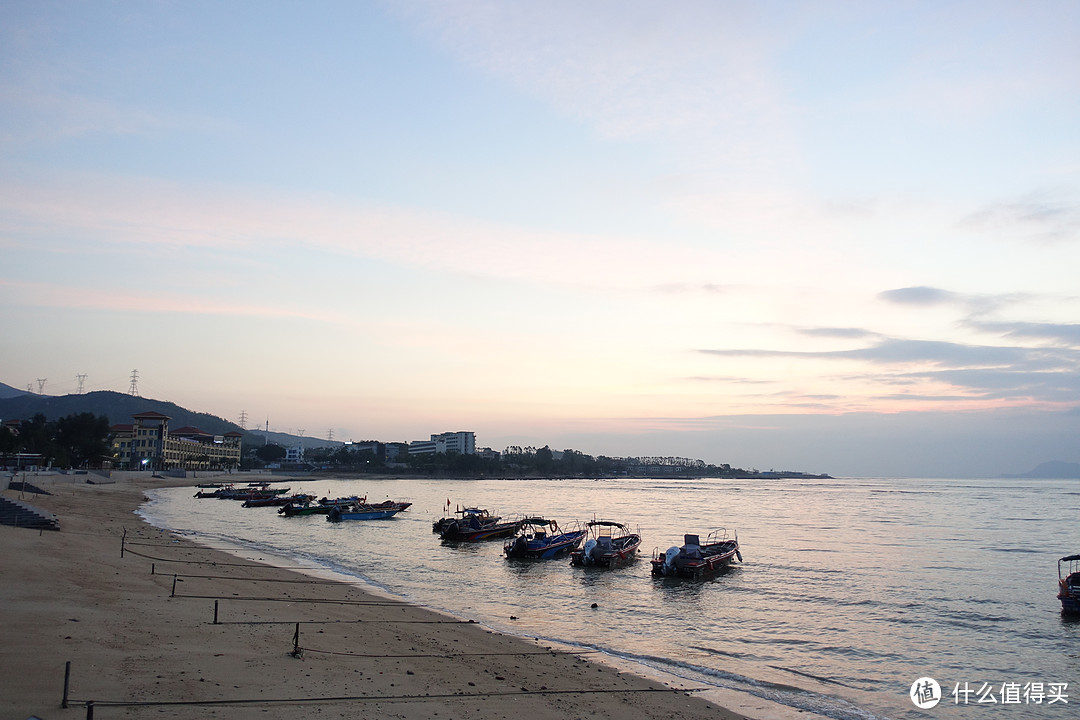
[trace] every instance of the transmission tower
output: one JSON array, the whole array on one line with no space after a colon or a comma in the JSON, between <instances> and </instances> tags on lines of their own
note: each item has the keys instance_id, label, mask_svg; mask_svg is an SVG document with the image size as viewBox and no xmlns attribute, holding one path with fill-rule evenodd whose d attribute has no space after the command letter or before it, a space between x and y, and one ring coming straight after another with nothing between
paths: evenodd
<instances>
[{"instance_id":1,"label":"transmission tower","mask_svg":"<svg viewBox=\"0 0 1080 720\"><path fill-rule=\"evenodd\" d=\"M303 439L305 431L305 428L298 428L299 444L300 447L304 446L303 445Z\"/></svg>"},{"instance_id":2,"label":"transmission tower","mask_svg":"<svg viewBox=\"0 0 1080 720\"><path fill-rule=\"evenodd\" d=\"M38 394L44 394L44 389L46 381L47 383L47 378L37 378L38 390Z\"/></svg>"},{"instance_id":3,"label":"transmission tower","mask_svg":"<svg viewBox=\"0 0 1080 720\"><path fill-rule=\"evenodd\" d=\"M329 429L328 431L327 438L329 442L333 442L333 429Z\"/></svg>"},{"instance_id":4,"label":"transmission tower","mask_svg":"<svg viewBox=\"0 0 1080 720\"><path fill-rule=\"evenodd\" d=\"M84 390L84 382L87 376L86 374L77 374L76 377L78 384L78 394L83 394Z\"/></svg>"},{"instance_id":5,"label":"transmission tower","mask_svg":"<svg viewBox=\"0 0 1080 720\"><path fill-rule=\"evenodd\" d=\"M138 373L137 369L132 371L131 376L131 380L129 389L128 394L135 397L139 397L138 386L137 388Z\"/></svg>"},{"instance_id":6,"label":"transmission tower","mask_svg":"<svg viewBox=\"0 0 1080 720\"><path fill-rule=\"evenodd\" d=\"M242 429L246 430L247 415L246 411L241 411L239 419L239 424Z\"/></svg>"}]
</instances>

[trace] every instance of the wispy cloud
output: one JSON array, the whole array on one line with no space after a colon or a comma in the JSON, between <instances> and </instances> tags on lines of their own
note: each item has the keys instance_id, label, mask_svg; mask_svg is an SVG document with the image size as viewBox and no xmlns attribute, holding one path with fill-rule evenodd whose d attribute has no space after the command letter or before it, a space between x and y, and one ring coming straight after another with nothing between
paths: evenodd
<instances>
[{"instance_id":1,"label":"wispy cloud","mask_svg":"<svg viewBox=\"0 0 1080 720\"><path fill-rule=\"evenodd\" d=\"M1007 337L1045 340L1073 347L1080 347L1080 324L1057 323L1017 322L971 322L971 326L979 330L990 333L995 333Z\"/></svg>"},{"instance_id":2,"label":"wispy cloud","mask_svg":"<svg viewBox=\"0 0 1080 720\"><path fill-rule=\"evenodd\" d=\"M10 305L28 307L75 308L82 310L101 310L148 314L183 314L296 319L340 323L345 322L347 318L332 311L308 311L262 303L257 305L223 302L217 298L210 300L200 293L182 294L156 292L133 292L74 285L16 281L0 278L0 290L8 295L5 302Z\"/></svg>"},{"instance_id":3,"label":"wispy cloud","mask_svg":"<svg viewBox=\"0 0 1080 720\"><path fill-rule=\"evenodd\" d=\"M880 292L879 297L886 301L899 304L926 305L950 304L960 301L961 297L955 293L937 288L927 287L910 287Z\"/></svg>"},{"instance_id":4,"label":"wispy cloud","mask_svg":"<svg viewBox=\"0 0 1080 720\"><path fill-rule=\"evenodd\" d=\"M474 218L405 207L392 207L352 202L330 197L262 195L224 187L195 187L149 180L70 176L39 182L0 182L0 232L9 237L27 236L50 237L59 247L77 234L81 247L89 240L103 244L180 249L264 250L275 247L381 259L411 267L436 268L441 271L557 284L627 288L660 287L676 293L680 288L713 293L723 292L723 287L707 280L712 268L723 266L722 256L715 251L676 244L660 246L645 239L609 234L562 232L501 224Z\"/></svg>"},{"instance_id":5,"label":"wispy cloud","mask_svg":"<svg viewBox=\"0 0 1080 720\"><path fill-rule=\"evenodd\" d=\"M960 228L985 232L992 232L1019 240L1030 240L1049 243L1056 242L1072 242L1080 240L1080 203L1073 199L1064 199L1041 194L1034 194L1014 199L999 201L985 206L963 219L959 224Z\"/></svg>"},{"instance_id":6,"label":"wispy cloud","mask_svg":"<svg viewBox=\"0 0 1080 720\"><path fill-rule=\"evenodd\" d=\"M737 162L748 170L764 164L781 165L796 153L794 135L787 126L795 113L785 102L770 58L778 43L774 15L766 22L749 6L694 2L662 7L642 2L581 3L557 0L536 4L514 4L430 1L389 6L391 11L462 62L511 83L522 91L541 99L566 116L588 123L603 137L617 141L655 134L693 147L697 155Z\"/></svg>"},{"instance_id":7,"label":"wispy cloud","mask_svg":"<svg viewBox=\"0 0 1080 720\"><path fill-rule=\"evenodd\" d=\"M863 328L836 328L822 327L820 328L797 328L796 331L800 334L812 337L843 339L864 339L877 336L877 333Z\"/></svg>"},{"instance_id":8,"label":"wispy cloud","mask_svg":"<svg viewBox=\"0 0 1080 720\"><path fill-rule=\"evenodd\" d=\"M803 351L752 349L700 349L700 353L717 357L772 359L792 359L854 362L879 368L884 372L850 375L845 382L881 387L897 386L897 393L876 394L877 400L930 401L939 404L975 399L1066 404L1080 402L1080 350L1069 348L1018 347L974 345L946 342L887 338L867 347L841 350ZM916 388L934 386L935 392L919 393ZM963 393L948 393L947 387L962 389Z\"/></svg>"}]
</instances>

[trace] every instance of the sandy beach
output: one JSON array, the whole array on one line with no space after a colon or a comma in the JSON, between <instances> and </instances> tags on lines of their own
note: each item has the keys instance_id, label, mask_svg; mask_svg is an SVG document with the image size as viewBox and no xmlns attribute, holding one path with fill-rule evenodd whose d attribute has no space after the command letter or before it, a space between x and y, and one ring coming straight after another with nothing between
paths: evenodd
<instances>
[{"instance_id":1,"label":"sandy beach","mask_svg":"<svg viewBox=\"0 0 1080 720\"><path fill-rule=\"evenodd\" d=\"M811 716L740 694L712 691L731 711L672 679L669 684L625 671L585 654L487 631L483 626L374 594L354 585L322 579L195 544L147 525L135 513L146 489L195 481L141 477L108 484L88 484L84 476L27 477L50 496L7 490L2 493L58 515L60 531L0 526L0 605L3 609L4 642L0 648L0 716L11 718L143 718L294 718L299 716L389 718L627 718L731 719ZM63 708L66 663L70 663L67 708Z\"/></svg>"}]
</instances>

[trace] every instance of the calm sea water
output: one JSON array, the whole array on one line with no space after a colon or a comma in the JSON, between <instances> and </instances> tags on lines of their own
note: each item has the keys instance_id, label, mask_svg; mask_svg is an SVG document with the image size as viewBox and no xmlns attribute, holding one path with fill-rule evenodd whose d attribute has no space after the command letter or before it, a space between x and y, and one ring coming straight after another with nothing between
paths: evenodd
<instances>
[{"instance_id":1,"label":"calm sea water","mask_svg":"<svg viewBox=\"0 0 1080 720\"><path fill-rule=\"evenodd\" d=\"M225 541L293 557L356 577L407 600L481 622L501 631L594 648L708 685L739 689L791 706L838 718L1069 718L1080 708L1080 624L1063 619L1056 596L1056 559L1080 551L1080 481L855 479L776 481L689 479L542 480L322 480L290 483L294 490L325 496L365 494L373 501L389 497L413 500L414 507L390 520L330 523L323 517L283 518L272 508L243 509L235 501L195 500L189 487L157 490L141 513L154 524L214 542ZM472 545L444 546L430 530L449 499L453 505L478 505L500 514L537 513L560 520L616 519L641 529L643 558L616 571L571 567L568 560L507 561L500 541ZM704 535L719 526L738 532L744 561L725 574L699 582L652 578L647 561L653 549L677 545L686 531ZM1068 703L1001 702L1002 683L1068 683ZM937 679L945 697L935 709L918 710L908 697L911 683L924 675ZM993 686L996 705L977 702L985 683ZM958 682L974 691L965 699L951 696Z\"/></svg>"}]
</instances>

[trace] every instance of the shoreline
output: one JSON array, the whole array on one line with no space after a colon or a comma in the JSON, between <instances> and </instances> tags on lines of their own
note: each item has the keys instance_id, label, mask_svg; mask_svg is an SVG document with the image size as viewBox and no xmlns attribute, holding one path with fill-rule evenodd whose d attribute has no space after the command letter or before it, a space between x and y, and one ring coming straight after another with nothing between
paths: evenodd
<instances>
[{"instance_id":1,"label":"shoreline","mask_svg":"<svg viewBox=\"0 0 1080 720\"><path fill-rule=\"evenodd\" d=\"M231 717L292 718L299 709L337 717L468 718L510 717L524 713L540 718L583 716L699 719L816 717L742 692L713 688L697 693L682 679L650 672L639 664L524 637L497 633L486 627L372 591L354 581L321 580L301 569L236 559L259 553L210 548L153 526L137 514L147 489L194 485L212 478L125 478L109 484L85 484L79 476L31 477L26 480L56 495L4 492L59 516L59 532L0 526L5 550L0 566L8 582L0 593L9 639L0 655L0 671L13 680L0 703L4 716L85 717L87 701L94 701L98 717L201 717L221 713ZM65 663L71 661L69 708L61 711ZM213 479L240 481L236 474Z\"/></svg>"}]
</instances>

